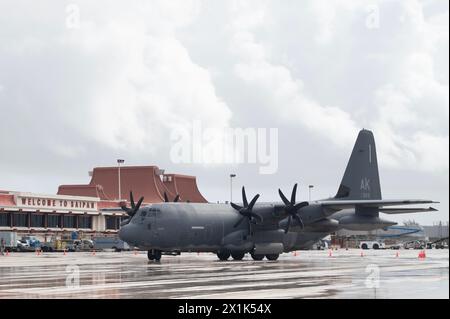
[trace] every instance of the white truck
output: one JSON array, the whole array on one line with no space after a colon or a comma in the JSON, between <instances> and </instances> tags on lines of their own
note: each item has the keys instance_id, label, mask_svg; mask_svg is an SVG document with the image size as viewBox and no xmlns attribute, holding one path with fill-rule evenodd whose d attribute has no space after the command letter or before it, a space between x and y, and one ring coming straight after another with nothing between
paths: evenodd
<instances>
[{"instance_id":1,"label":"white truck","mask_svg":"<svg viewBox=\"0 0 450 319\"><path fill-rule=\"evenodd\" d=\"M5 249L9 251L16 251L17 249L18 241L17 232L3 231L1 232L0 233L0 243L3 239L5 245Z\"/></svg>"},{"instance_id":2,"label":"white truck","mask_svg":"<svg viewBox=\"0 0 450 319\"><path fill-rule=\"evenodd\" d=\"M366 250L368 249L372 249L376 250L381 249L385 249L385 244L381 242L377 241L361 241L359 247L360 245L360 249Z\"/></svg>"}]
</instances>

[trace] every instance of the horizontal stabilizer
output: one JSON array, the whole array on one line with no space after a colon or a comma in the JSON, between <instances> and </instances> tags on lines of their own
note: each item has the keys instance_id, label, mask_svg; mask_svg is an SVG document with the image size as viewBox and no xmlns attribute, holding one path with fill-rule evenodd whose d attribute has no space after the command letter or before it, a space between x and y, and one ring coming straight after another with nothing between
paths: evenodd
<instances>
[{"instance_id":1,"label":"horizontal stabilizer","mask_svg":"<svg viewBox=\"0 0 450 319\"><path fill-rule=\"evenodd\" d=\"M321 201L320 204L324 207L331 209L342 210L342 209L353 208L357 206L362 207L377 207L392 206L407 205L422 204L426 204L439 203L429 200L328 200L326 201Z\"/></svg>"},{"instance_id":2,"label":"horizontal stabilizer","mask_svg":"<svg viewBox=\"0 0 450 319\"><path fill-rule=\"evenodd\" d=\"M428 207L430 208L385 208L379 209L379 212L387 214L400 214L417 213L430 212L434 212L438 210L432 207Z\"/></svg>"}]
</instances>

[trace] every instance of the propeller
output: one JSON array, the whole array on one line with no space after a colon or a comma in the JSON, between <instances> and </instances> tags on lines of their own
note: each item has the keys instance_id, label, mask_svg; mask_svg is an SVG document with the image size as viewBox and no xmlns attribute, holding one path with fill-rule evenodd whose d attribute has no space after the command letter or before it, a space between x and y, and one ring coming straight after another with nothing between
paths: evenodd
<instances>
[{"instance_id":1,"label":"propeller","mask_svg":"<svg viewBox=\"0 0 450 319\"><path fill-rule=\"evenodd\" d=\"M290 227L292 222L292 219L295 219L303 230L304 224L301 218L298 214L298 211L302 208L309 205L309 203L307 202L303 202L296 204L297 183L296 185L295 183L292 193L290 202L289 200L288 200L281 190L280 188L279 190L279 194L282 200L286 207L285 208L285 212L289 215L287 224L285 229L285 233L288 233Z\"/></svg>"},{"instance_id":2,"label":"propeller","mask_svg":"<svg viewBox=\"0 0 450 319\"><path fill-rule=\"evenodd\" d=\"M131 208L129 208L124 204L121 205L121 209L126 212L129 217L124 222L126 223L130 221L132 217L136 214L140 207L144 199L144 197L141 197L137 203L138 204L135 204L133 194L134 193L130 192L130 200Z\"/></svg>"},{"instance_id":3,"label":"propeller","mask_svg":"<svg viewBox=\"0 0 450 319\"><path fill-rule=\"evenodd\" d=\"M169 198L168 197L166 192L164 192L164 202L170 202ZM179 201L180 197L180 196L181 195L177 194L173 201L174 203L175 201L175 203Z\"/></svg>"},{"instance_id":4,"label":"propeller","mask_svg":"<svg viewBox=\"0 0 450 319\"><path fill-rule=\"evenodd\" d=\"M230 203L233 208L238 211L241 216L242 214L242 218L234 225L234 228L238 227L245 219L248 219L249 223L249 234L251 234L251 225L250 225L253 220L257 220L258 222L262 222L262 219L263 220L261 216L253 212L253 208L260 196L258 193L252 200L249 204L246 196L245 187L242 188L243 207L233 203Z\"/></svg>"}]
</instances>

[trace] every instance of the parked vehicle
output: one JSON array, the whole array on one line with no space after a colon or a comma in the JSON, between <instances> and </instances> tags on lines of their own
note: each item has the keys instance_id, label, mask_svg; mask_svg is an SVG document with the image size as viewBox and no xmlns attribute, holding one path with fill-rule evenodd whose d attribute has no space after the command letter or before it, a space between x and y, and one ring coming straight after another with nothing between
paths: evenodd
<instances>
[{"instance_id":1,"label":"parked vehicle","mask_svg":"<svg viewBox=\"0 0 450 319\"><path fill-rule=\"evenodd\" d=\"M125 242L115 237L96 237L93 239L94 249L99 250L112 249L117 252L123 251L127 251L131 250L130 246Z\"/></svg>"},{"instance_id":2,"label":"parked vehicle","mask_svg":"<svg viewBox=\"0 0 450 319\"><path fill-rule=\"evenodd\" d=\"M376 241L364 241L360 243L360 249L366 250L368 249L372 249L376 250L380 249L384 249L385 247L384 243Z\"/></svg>"},{"instance_id":3,"label":"parked vehicle","mask_svg":"<svg viewBox=\"0 0 450 319\"><path fill-rule=\"evenodd\" d=\"M409 249L422 250L426 248L426 244L424 242L418 241L411 241L413 242L408 242L404 244L404 248L407 249Z\"/></svg>"},{"instance_id":4,"label":"parked vehicle","mask_svg":"<svg viewBox=\"0 0 450 319\"><path fill-rule=\"evenodd\" d=\"M37 249L41 249L41 243L39 239L35 236L24 236L19 240L17 242L17 246L16 250L21 252L34 251Z\"/></svg>"},{"instance_id":5,"label":"parked vehicle","mask_svg":"<svg viewBox=\"0 0 450 319\"><path fill-rule=\"evenodd\" d=\"M80 240L74 240L72 244L73 249L76 251L89 251L93 249L94 249L94 243L92 240L86 239L82 239Z\"/></svg>"},{"instance_id":6,"label":"parked vehicle","mask_svg":"<svg viewBox=\"0 0 450 319\"><path fill-rule=\"evenodd\" d=\"M17 249L18 241L17 237L17 233L15 232L3 231L5 232L0 232L0 240L3 239L5 243L5 249L9 251L14 251Z\"/></svg>"}]
</instances>

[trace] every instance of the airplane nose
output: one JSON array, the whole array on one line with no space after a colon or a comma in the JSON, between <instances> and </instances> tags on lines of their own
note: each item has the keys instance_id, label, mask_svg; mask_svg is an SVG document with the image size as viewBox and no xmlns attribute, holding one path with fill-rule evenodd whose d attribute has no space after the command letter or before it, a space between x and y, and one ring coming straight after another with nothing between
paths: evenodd
<instances>
[{"instance_id":1,"label":"airplane nose","mask_svg":"<svg viewBox=\"0 0 450 319\"><path fill-rule=\"evenodd\" d=\"M118 234L120 239L127 243L131 243L132 241L132 227L129 225L125 225L121 227Z\"/></svg>"}]
</instances>

